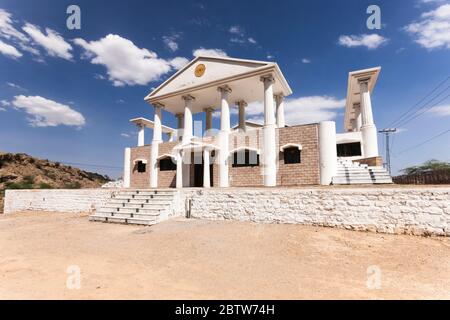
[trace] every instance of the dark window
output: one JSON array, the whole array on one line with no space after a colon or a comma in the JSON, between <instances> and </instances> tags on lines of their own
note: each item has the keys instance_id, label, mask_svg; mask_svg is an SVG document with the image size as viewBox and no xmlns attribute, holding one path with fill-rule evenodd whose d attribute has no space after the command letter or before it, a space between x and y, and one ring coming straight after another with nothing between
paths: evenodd
<instances>
[{"instance_id":1,"label":"dark window","mask_svg":"<svg viewBox=\"0 0 450 320\"><path fill-rule=\"evenodd\" d=\"M337 147L337 157L342 157L361 156L361 146L360 142L355 142L357 143L348 143L338 144Z\"/></svg>"},{"instance_id":2,"label":"dark window","mask_svg":"<svg viewBox=\"0 0 450 320\"><path fill-rule=\"evenodd\" d=\"M283 152L284 156L284 164L290 164L301 163L301 151L299 148L295 147L288 147L290 148L285 148Z\"/></svg>"},{"instance_id":3,"label":"dark window","mask_svg":"<svg viewBox=\"0 0 450 320\"><path fill-rule=\"evenodd\" d=\"M256 151L249 150L245 149L247 150L243 150L233 153L233 160L232 167L240 167L255 166L259 166L259 156Z\"/></svg>"},{"instance_id":4,"label":"dark window","mask_svg":"<svg viewBox=\"0 0 450 320\"><path fill-rule=\"evenodd\" d=\"M138 161L137 164L137 171L141 173L145 172L146 170L146 164L141 161Z\"/></svg>"},{"instance_id":5,"label":"dark window","mask_svg":"<svg viewBox=\"0 0 450 320\"><path fill-rule=\"evenodd\" d=\"M175 164L171 157L169 157L167 158L161 159L159 163L160 165L160 171L172 171L176 170L176 162Z\"/></svg>"}]
</instances>

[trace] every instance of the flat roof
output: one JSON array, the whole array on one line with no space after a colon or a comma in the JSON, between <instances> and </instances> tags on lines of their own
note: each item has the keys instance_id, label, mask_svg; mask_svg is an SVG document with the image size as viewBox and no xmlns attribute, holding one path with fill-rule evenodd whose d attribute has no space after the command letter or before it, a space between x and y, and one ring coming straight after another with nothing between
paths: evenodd
<instances>
[{"instance_id":1,"label":"flat roof","mask_svg":"<svg viewBox=\"0 0 450 320\"><path fill-rule=\"evenodd\" d=\"M137 125L141 125L145 127L153 129L154 127L154 121L147 119L143 117L137 117L139 118L134 118L129 121ZM163 134L164 133L175 133L176 131L176 129L163 125L161 125Z\"/></svg>"}]
</instances>

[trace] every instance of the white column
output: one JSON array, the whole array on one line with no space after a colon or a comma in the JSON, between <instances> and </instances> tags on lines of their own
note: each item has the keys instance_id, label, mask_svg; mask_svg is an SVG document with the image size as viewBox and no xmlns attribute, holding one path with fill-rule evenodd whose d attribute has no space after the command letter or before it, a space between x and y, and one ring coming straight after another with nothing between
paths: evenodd
<instances>
[{"instance_id":1,"label":"white column","mask_svg":"<svg viewBox=\"0 0 450 320\"><path fill-rule=\"evenodd\" d=\"M192 104L195 99L192 95L186 95L181 98L185 101L184 116L184 131L182 140L184 144L189 142L193 136L193 127L192 108Z\"/></svg>"},{"instance_id":2,"label":"white column","mask_svg":"<svg viewBox=\"0 0 450 320\"><path fill-rule=\"evenodd\" d=\"M334 121L324 121L319 123L318 133L319 143L319 158L320 180L320 185L330 185L332 181L332 177L336 175L337 171L337 160L336 137L336 129Z\"/></svg>"},{"instance_id":3,"label":"white column","mask_svg":"<svg viewBox=\"0 0 450 320\"><path fill-rule=\"evenodd\" d=\"M184 127L184 113L177 113L176 116L178 121L177 132L177 139L179 142L182 138Z\"/></svg>"},{"instance_id":4,"label":"white column","mask_svg":"<svg viewBox=\"0 0 450 320\"><path fill-rule=\"evenodd\" d=\"M360 131L362 124L361 106L361 104L359 103L355 103L354 106L355 114L356 116L354 124L354 131Z\"/></svg>"},{"instance_id":5,"label":"white column","mask_svg":"<svg viewBox=\"0 0 450 320\"><path fill-rule=\"evenodd\" d=\"M262 150L264 182L264 186L276 186L276 143L275 120L274 109L273 86L274 79L272 75L260 77L264 84L264 117L265 121L263 129L263 150Z\"/></svg>"},{"instance_id":6,"label":"white column","mask_svg":"<svg viewBox=\"0 0 450 320\"><path fill-rule=\"evenodd\" d=\"M150 188L157 188L158 184L158 174L157 159L159 155L159 145L162 141L161 113L162 109L164 106L160 104L154 104L154 120L153 137L151 150L150 173Z\"/></svg>"},{"instance_id":7,"label":"white column","mask_svg":"<svg viewBox=\"0 0 450 320\"><path fill-rule=\"evenodd\" d=\"M245 101L241 100L236 102L239 112L239 123L238 128L243 131L246 131L246 112L245 107L246 109L247 104Z\"/></svg>"},{"instance_id":8,"label":"white column","mask_svg":"<svg viewBox=\"0 0 450 320\"><path fill-rule=\"evenodd\" d=\"M229 105L228 100L231 90L228 86L218 87L218 90L221 94L221 126L219 134L219 143L220 147L219 156L219 187L229 187L229 172L228 168L229 144L230 120Z\"/></svg>"},{"instance_id":9,"label":"white column","mask_svg":"<svg viewBox=\"0 0 450 320\"><path fill-rule=\"evenodd\" d=\"M373 120L370 92L369 93L368 85L370 78L358 79L360 87L361 105L361 130L363 146L363 155L365 158L376 157L379 155L378 150L377 134L377 130Z\"/></svg>"},{"instance_id":10,"label":"white column","mask_svg":"<svg viewBox=\"0 0 450 320\"><path fill-rule=\"evenodd\" d=\"M282 94L277 94L276 96L275 94L276 106L276 117L277 127L279 128L281 128L285 127L285 122L284 103L284 95Z\"/></svg>"},{"instance_id":11,"label":"white column","mask_svg":"<svg viewBox=\"0 0 450 320\"><path fill-rule=\"evenodd\" d=\"M203 163L204 167L203 178L203 187L205 188L209 188L210 186L210 166L209 151L206 147L203 151Z\"/></svg>"},{"instance_id":12,"label":"white column","mask_svg":"<svg viewBox=\"0 0 450 320\"><path fill-rule=\"evenodd\" d=\"M206 119L205 130L207 131L211 129L212 129L212 116L213 108L209 107L204 109L205 113L205 121Z\"/></svg>"},{"instance_id":13,"label":"white column","mask_svg":"<svg viewBox=\"0 0 450 320\"><path fill-rule=\"evenodd\" d=\"M176 188L182 188L183 186L183 169L182 171L183 163L183 150L182 152L181 150L177 152L176 157L176 165L177 163L176 170Z\"/></svg>"},{"instance_id":14,"label":"white column","mask_svg":"<svg viewBox=\"0 0 450 320\"><path fill-rule=\"evenodd\" d=\"M139 131L138 132L138 147L144 146L145 142L145 126L141 124L140 124L138 125L137 126Z\"/></svg>"},{"instance_id":15,"label":"white column","mask_svg":"<svg viewBox=\"0 0 450 320\"><path fill-rule=\"evenodd\" d=\"M124 157L124 165L123 182L123 186L124 188L128 188L130 187L131 167L131 149L129 148L125 148Z\"/></svg>"}]
</instances>

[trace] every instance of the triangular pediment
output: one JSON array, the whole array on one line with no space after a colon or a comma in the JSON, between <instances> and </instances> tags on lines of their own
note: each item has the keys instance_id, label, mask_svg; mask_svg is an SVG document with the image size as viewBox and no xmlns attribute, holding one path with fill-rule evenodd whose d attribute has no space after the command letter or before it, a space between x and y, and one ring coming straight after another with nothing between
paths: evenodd
<instances>
[{"instance_id":1,"label":"triangular pediment","mask_svg":"<svg viewBox=\"0 0 450 320\"><path fill-rule=\"evenodd\" d=\"M149 94L146 99L162 96L188 88L199 86L250 72L274 64L273 62L269 62L249 60L238 59L223 57L197 57L176 73L170 78Z\"/></svg>"}]
</instances>

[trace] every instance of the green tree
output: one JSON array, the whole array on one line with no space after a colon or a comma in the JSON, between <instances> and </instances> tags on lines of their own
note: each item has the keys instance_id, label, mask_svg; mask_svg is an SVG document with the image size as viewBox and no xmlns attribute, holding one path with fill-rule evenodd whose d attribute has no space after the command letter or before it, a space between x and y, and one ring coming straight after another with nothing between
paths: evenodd
<instances>
[{"instance_id":1,"label":"green tree","mask_svg":"<svg viewBox=\"0 0 450 320\"><path fill-rule=\"evenodd\" d=\"M426 161L422 164L421 165L408 167L401 170L405 175L411 175L420 174L428 172L434 172L436 171L448 173L450 174L450 163L448 162L441 161L434 159Z\"/></svg>"}]
</instances>

